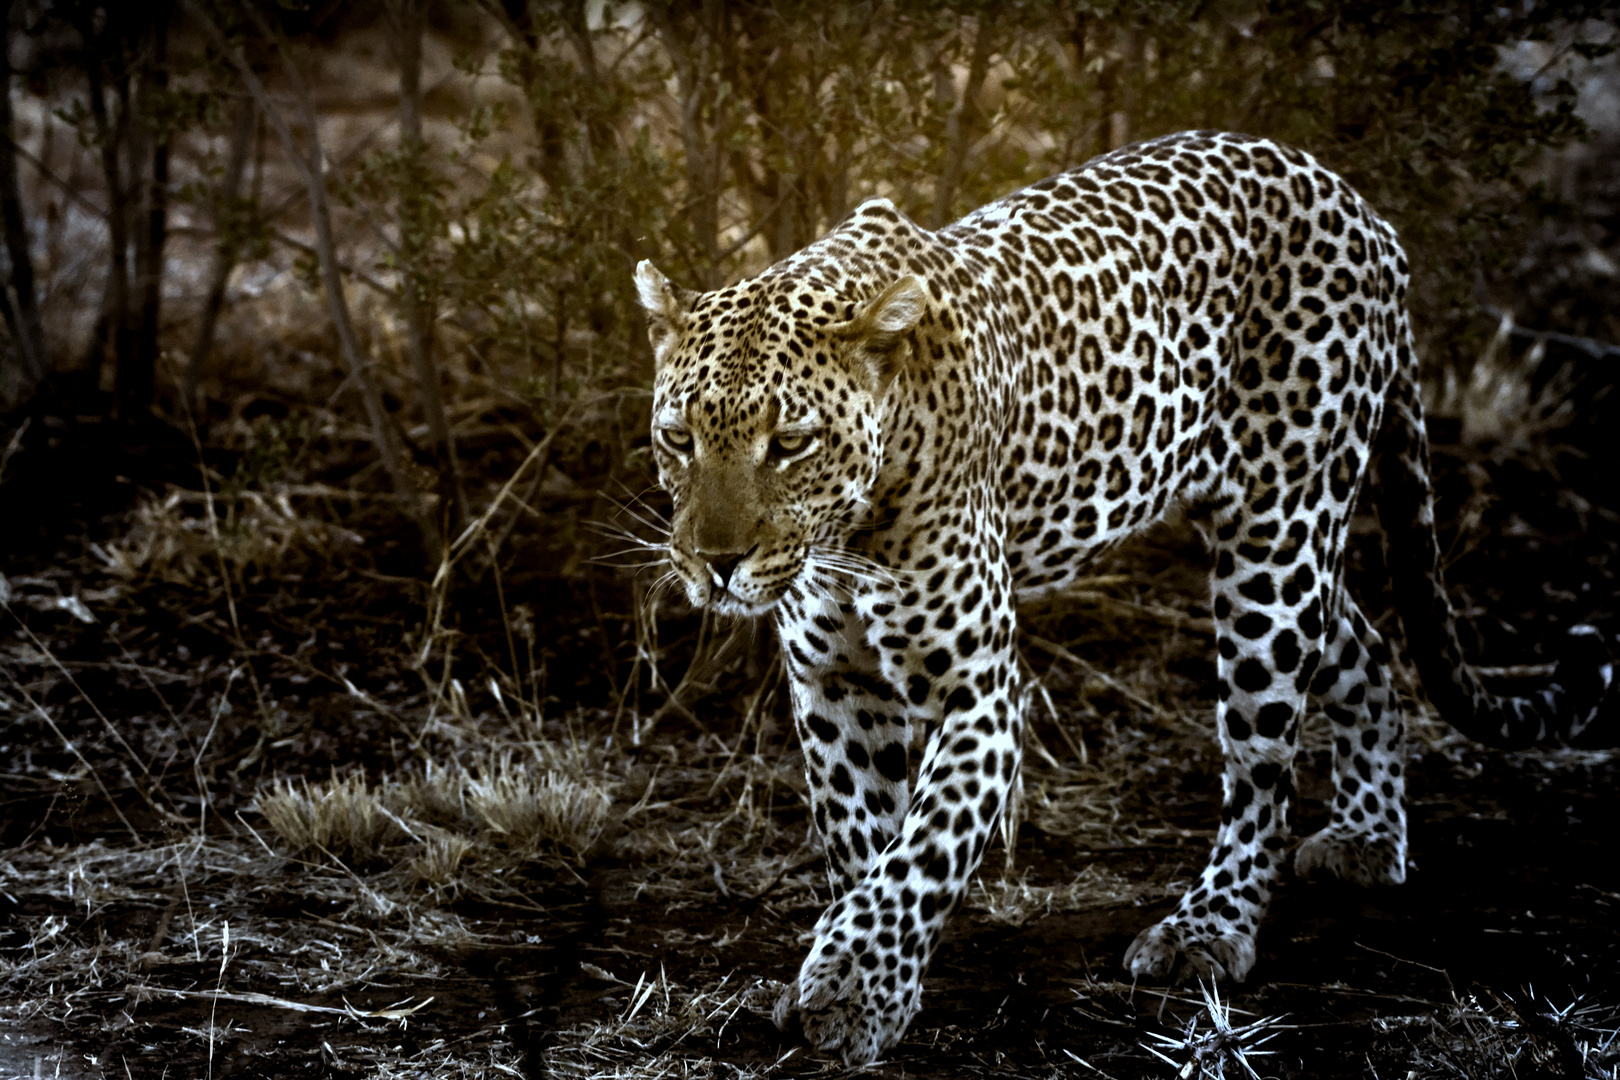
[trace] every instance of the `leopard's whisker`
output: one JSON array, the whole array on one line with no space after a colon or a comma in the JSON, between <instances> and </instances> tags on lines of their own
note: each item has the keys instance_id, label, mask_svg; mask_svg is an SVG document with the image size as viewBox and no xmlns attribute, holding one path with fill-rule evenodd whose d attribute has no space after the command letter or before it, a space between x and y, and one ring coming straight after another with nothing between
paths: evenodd
<instances>
[{"instance_id":1,"label":"leopard's whisker","mask_svg":"<svg viewBox=\"0 0 1620 1080\"><path fill-rule=\"evenodd\" d=\"M615 523L591 519L584 522L585 527L598 534L612 538L631 540L637 542L652 542L649 538ZM662 542L666 542L671 534L665 529L649 526L654 536L662 538Z\"/></svg>"},{"instance_id":2,"label":"leopard's whisker","mask_svg":"<svg viewBox=\"0 0 1620 1080\"><path fill-rule=\"evenodd\" d=\"M633 543L626 541L622 538L613 538L625 543L624 547L615 550L610 554L619 555L634 553L647 553L661 555L667 557L670 551L669 545L665 544L645 543L637 542Z\"/></svg>"},{"instance_id":3,"label":"leopard's whisker","mask_svg":"<svg viewBox=\"0 0 1620 1080\"><path fill-rule=\"evenodd\" d=\"M670 546L669 537L644 536L622 529L604 527L598 522L584 522L585 527L605 540L621 543L635 549L650 550L668 550Z\"/></svg>"},{"instance_id":4,"label":"leopard's whisker","mask_svg":"<svg viewBox=\"0 0 1620 1080\"><path fill-rule=\"evenodd\" d=\"M669 563L670 545L666 542L652 541L616 527L597 522L587 522L587 527L621 546L604 553L590 557L587 561L593 564L630 569L644 568L662 565ZM636 559L635 556L653 556L646 559Z\"/></svg>"},{"instance_id":5,"label":"leopard's whisker","mask_svg":"<svg viewBox=\"0 0 1620 1080\"><path fill-rule=\"evenodd\" d=\"M679 580L679 573L672 568L658 577L647 589L642 601L642 615L644 619L650 619L655 613L656 609L666 594L672 590Z\"/></svg>"},{"instance_id":6,"label":"leopard's whisker","mask_svg":"<svg viewBox=\"0 0 1620 1080\"><path fill-rule=\"evenodd\" d=\"M894 588L900 583L894 572L870 559L848 550L825 550L813 549L806 563L814 566L817 571L829 571L846 577L855 584L877 589Z\"/></svg>"},{"instance_id":7,"label":"leopard's whisker","mask_svg":"<svg viewBox=\"0 0 1620 1080\"><path fill-rule=\"evenodd\" d=\"M645 529L667 539L672 535L673 528L671 523L655 508L638 498L631 502L624 502L609 494L603 494L614 504L618 511L630 518ZM589 524L609 529L622 529L621 526L603 522L590 522Z\"/></svg>"},{"instance_id":8,"label":"leopard's whisker","mask_svg":"<svg viewBox=\"0 0 1620 1080\"><path fill-rule=\"evenodd\" d=\"M591 561L598 561L602 558L609 557L617 557L634 554L646 554L658 556L667 561L669 554L669 547L665 545L639 544L629 544L606 553L606 556L593 557Z\"/></svg>"},{"instance_id":9,"label":"leopard's whisker","mask_svg":"<svg viewBox=\"0 0 1620 1080\"><path fill-rule=\"evenodd\" d=\"M621 480L619 483L627 498L622 500L604 491L604 495L622 511L646 523L648 518L660 524L667 530L670 524L669 520L640 494L631 491ZM650 487L643 490L655 490Z\"/></svg>"}]
</instances>

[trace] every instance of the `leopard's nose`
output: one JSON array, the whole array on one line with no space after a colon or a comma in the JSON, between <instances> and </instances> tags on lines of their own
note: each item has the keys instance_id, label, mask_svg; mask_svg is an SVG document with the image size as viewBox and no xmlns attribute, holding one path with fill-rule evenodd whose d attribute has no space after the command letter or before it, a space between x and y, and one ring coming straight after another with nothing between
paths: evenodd
<instances>
[{"instance_id":1,"label":"leopard's nose","mask_svg":"<svg viewBox=\"0 0 1620 1080\"><path fill-rule=\"evenodd\" d=\"M716 585L723 590L727 588L738 566L758 548L757 544L745 551L718 553L701 552L700 554L707 562Z\"/></svg>"}]
</instances>

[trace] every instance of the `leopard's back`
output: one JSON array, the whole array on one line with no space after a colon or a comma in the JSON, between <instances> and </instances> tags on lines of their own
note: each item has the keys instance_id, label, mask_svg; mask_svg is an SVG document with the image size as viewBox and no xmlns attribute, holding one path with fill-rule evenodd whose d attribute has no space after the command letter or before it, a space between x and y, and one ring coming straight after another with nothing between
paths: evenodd
<instances>
[{"instance_id":1,"label":"leopard's back","mask_svg":"<svg viewBox=\"0 0 1620 1080\"><path fill-rule=\"evenodd\" d=\"M1304 153L1266 140L1222 133L1189 132L1122 149L994 202L938 233L983 284L991 308L977 324L979 369L1001 394L998 474L1007 499L1009 557L1020 596L1036 594L1068 580L1090 555L1158 519L1179 499L1262 502L1269 492L1312 469L1359 478L1392 372L1412 364L1404 306L1408 266L1393 232L1345 182Z\"/></svg>"}]
</instances>

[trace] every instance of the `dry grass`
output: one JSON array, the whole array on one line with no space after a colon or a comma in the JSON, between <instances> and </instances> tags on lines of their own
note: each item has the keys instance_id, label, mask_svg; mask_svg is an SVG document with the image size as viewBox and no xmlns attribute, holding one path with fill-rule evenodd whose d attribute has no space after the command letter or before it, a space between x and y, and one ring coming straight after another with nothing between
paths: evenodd
<instances>
[{"instance_id":1,"label":"dry grass","mask_svg":"<svg viewBox=\"0 0 1620 1080\"><path fill-rule=\"evenodd\" d=\"M1594 1080L1620 1079L1620 1011L1577 998L1562 1007L1528 989L1517 995L1455 996L1445 1009L1415 1017L1389 1017L1373 1023L1384 1030L1416 1029L1428 1037L1414 1040L1417 1076L1563 1076Z\"/></svg>"},{"instance_id":2,"label":"dry grass","mask_svg":"<svg viewBox=\"0 0 1620 1080\"><path fill-rule=\"evenodd\" d=\"M801 815L803 780L770 709L736 706L747 720L725 737L690 730L656 747L613 741L610 711L551 717L496 687L478 710L464 686L445 684L407 717L427 742L397 772L371 779L352 772L317 782L278 779L259 790L254 833L138 848L103 841L69 849L35 846L0 861L0 888L58 906L20 922L27 944L0 959L0 1021L52 1024L99 1009L122 993L139 1009L198 993L219 1015L180 1036L224 1056L246 1036L241 1018L249 1008L339 1025L322 1043L327 1064L383 1077L499 1077L535 1072L571 1077L806 1076L841 1070L785 1041L779 1058L742 1068L725 1060L744 1024L757 1032L780 985L724 966L663 968L640 952L593 954L565 976L601 984L601 994L562 1019L542 1049L523 1045L522 1025L505 1012L461 1018L452 1002L425 1000L460 978L453 956L510 953L561 931L508 876L522 864L578 868L609 854L625 871L618 911L694 912L689 926L666 929L659 944L673 960L780 941L814 921L823 875ZM1198 628L1092 671L1061 659L1042 675L1080 747L1050 739L1026 758L1024 817L1040 831L1086 851L1201 839L1142 808L1196 754L1212 759L1204 706L1177 696L1166 664L1205 645ZM1263 1075L1274 1019L1245 1018L1226 1001L1175 1001L1200 1010L1196 1021L1153 1039L1157 1001L1131 1007L1128 986L1087 982L1092 999L1108 998L1137 1053L1130 1068L1105 1064L1081 1044L1066 1052L1079 1075L1135 1076L1152 1069L1143 1041L1188 1077ZM1128 876L1095 861L1055 876L1028 869L995 876L993 853L967 901L971 911L1005 926L1027 926L1051 915L1138 906L1162 899L1183 885L1174 871ZM1419 1028L1392 1030L1391 1038L1420 1033L1435 1062L1482 1046L1492 1064L1533 1061L1554 1036L1531 1030L1526 1003L1456 1006L1437 1001ZM1164 609L1196 602L1156 586L1148 575L1105 586L1129 595L1104 605L1100 634L1162 642ZM1599 1036L1599 1015L1572 1007L1561 1021L1590 1076L1613 1076L1614 1041ZM173 913L161 929L99 935L92 915L130 904ZM926 1013L904 1055L973 1049L976 1030L931 1027ZM522 908L529 920L520 934L457 912L458 897ZM409 1045L396 1034L403 1025L433 1025L434 1037ZM280 897L305 915L265 916L265 902Z\"/></svg>"},{"instance_id":3,"label":"dry grass","mask_svg":"<svg viewBox=\"0 0 1620 1080\"><path fill-rule=\"evenodd\" d=\"M506 756L483 766L480 771L462 773L459 786L461 803L504 845L515 850L529 850L551 842L582 856L597 843L608 823L611 796L599 787L552 770L535 775Z\"/></svg>"},{"instance_id":4,"label":"dry grass","mask_svg":"<svg viewBox=\"0 0 1620 1080\"><path fill-rule=\"evenodd\" d=\"M470 838L451 832L424 827L422 835L422 851L407 862L407 869L411 876L431 889L450 889L459 881L463 863L476 846L476 842Z\"/></svg>"},{"instance_id":5,"label":"dry grass","mask_svg":"<svg viewBox=\"0 0 1620 1080\"><path fill-rule=\"evenodd\" d=\"M362 776L355 775L312 786L306 781L296 786L290 780L261 792L257 800L259 812L286 843L292 855L313 849L342 857L368 861L377 857L383 844L402 833L397 820L385 807L380 792L372 790Z\"/></svg>"},{"instance_id":6,"label":"dry grass","mask_svg":"<svg viewBox=\"0 0 1620 1080\"><path fill-rule=\"evenodd\" d=\"M213 576L223 563L236 574L255 573L281 574L363 544L363 537L296 506L294 500L319 491L244 491L228 497L172 488L164 497L143 497L132 513L127 534L106 545L92 545L92 550L114 577L130 584L153 580L185 585Z\"/></svg>"},{"instance_id":7,"label":"dry grass","mask_svg":"<svg viewBox=\"0 0 1620 1080\"><path fill-rule=\"evenodd\" d=\"M1185 883L1174 881L1146 881L1129 879L1093 863L1081 869L1067 883L1047 884L1032 882L1027 872L1015 878L1009 875L993 879L983 872L973 881L966 906L983 914L992 921L1015 927L1061 912L1076 912L1124 904L1146 904L1172 895Z\"/></svg>"},{"instance_id":8,"label":"dry grass","mask_svg":"<svg viewBox=\"0 0 1620 1080\"><path fill-rule=\"evenodd\" d=\"M626 1076L649 1079L668 1077L707 1077L727 1075L720 1063L683 1045L692 1038L720 1037L750 999L747 989L727 979L700 991L674 983L661 971L643 974L624 992L622 1011L605 1021L573 1027L558 1033L559 1047L543 1054L544 1075L581 1080Z\"/></svg>"},{"instance_id":9,"label":"dry grass","mask_svg":"<svg viewBox=\"0 0 1620 1080\"><path fill-rule=\"evenodd\" d=\"M469 766L428 764L404 778L371 785L362 776L352 775L314 784L285 781L270 786L257 795L257 809L292 854L322 853L370 864L382 859L411 865L420 880L433 885L448 885L468 856L504 863L512 857L564 856L579 861L600 841L611 820L612 793L597 782L539 766L508 751Z\"/></svg>"},{"instance_id":10,"label":"dry grass","mask_svg":"<svg viewBox=\"0 0 1620 1080\"><path fill-rule=\"evenodd\" d=\"M1446 381L1431 403L1431 413L1460 418L1462 441L1471 446L1492 446L1497 453L1537 462L1544 470L1552 464L1551 448L1558 444L1557 434L1577 416L1574 367L1564 364L1554 373L1548 385L1536 389L1532 380L1546 353L1546 342L1537 339L1523 356L1516 356L1510 345L1516 328L1510 313L1500 314L1497 330L1465 380L1458 377L1454 369L1446 368Z\"/></svg>"}]
</instances>

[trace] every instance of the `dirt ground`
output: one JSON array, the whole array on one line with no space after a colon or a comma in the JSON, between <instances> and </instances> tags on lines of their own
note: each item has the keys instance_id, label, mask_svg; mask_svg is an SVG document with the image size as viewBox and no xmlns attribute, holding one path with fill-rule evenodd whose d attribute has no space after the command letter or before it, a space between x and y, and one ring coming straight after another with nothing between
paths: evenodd
<instances>
[{"instance_id":1,"label":"dirt ground","mask_svg":"<svg viewBox=\"0 0 1620 1080\"><path fill-rule=\"evenodd\" d=\"M624 680L637 623L623 573L558 575L551 561L514 558L499 590L469 588L453 612L458 662L425 670L431 589L370 562L292 558L223 578L206 567L138 578L117 569L145 520L126 506L81 505L53 536L20 548L6 569L0 682L0 1077L810 1076L844 1071L773 1028L768 1016L774 985L793 975L826 892L802 800L803 783L768 638L743 627L729 651L690 614L667 612L649 656L672 682L696 652L719 657L670 698L668 682ZM1013 851L995 847L930 971L923 1012L874 1075L955 1076L1614 1077L1620 1060L1620 861L1614 856L1616 753L1605 750L1490 751L1465 742L1412 697L1411 870L1405 886L1374 891L1284 877L1250 982L1207 999L1199 986L1131 985L1118 966L1125 947L1199 871L1217 817L1219 754L1207 729L1212 667L1200 545L1183 523L1115 553L1063 599L1026 615L1024 656L1039 681ZM1545 674L1556 627L1594 618L1613 636L1616 517L1599 497L1609 462L1588 449L1462 448L1437 424L1440 489L1454 591L1478 624L1493 677L1522 685ZM1328 747L1319 725L1301 755L1301 835L1324 823ZM1375 594L1376 556L1349 571ZM521 672L501 686L477 684L475 671Z\"/></svg>"}]
</instances>

